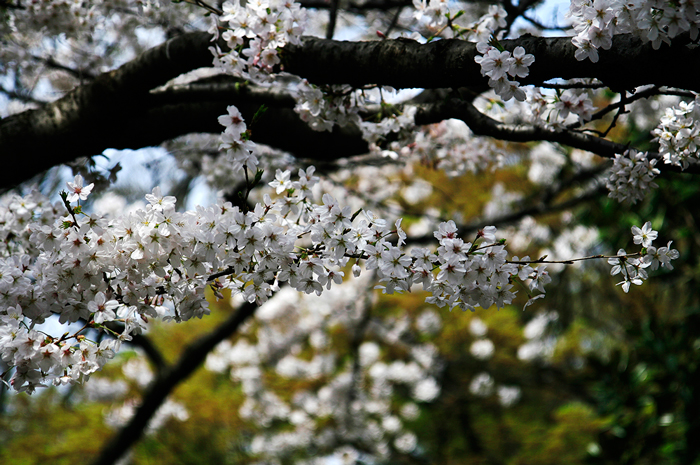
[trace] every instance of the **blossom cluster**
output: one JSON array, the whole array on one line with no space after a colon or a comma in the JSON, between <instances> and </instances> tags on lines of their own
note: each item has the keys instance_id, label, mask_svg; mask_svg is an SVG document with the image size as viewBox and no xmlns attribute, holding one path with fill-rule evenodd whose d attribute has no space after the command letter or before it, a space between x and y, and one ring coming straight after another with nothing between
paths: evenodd
<instances>
[{"instance_id":1,"label":"blossom cluster","mask_svg":"<svg viewBox=\"0 0 700 465\"><path fill-rule=\"evenodd\" d=\"M80 83L80 79L115 68L128 59L165 40L169 29L174 30L189 28L201 21L201 9L186 3L176 5L172 2L163 0L95 0L91 1L69 0L46 0L16 1L1 1L0 14L0 35L4 44L0 48L0 65L3 75L13 75L17 80L15 86L4 84L6 89L31 91L33 99L43 101L57 98ZM5 114L21 111L34 105L20 99L13 99L9 106L3 103L1 110ZM69 72L46 72L61 69ZM35 87L39 81L44 84Z\"/></svg>"},{"instance_id":2,"label":"blossom cluster","mask_svg":"<svg viewBox=\"0 0 700 465\"><path fill-rule=\"evenodd\" d=\"M497 146L492 139L474 136L464 122L453 119L423 127L421 131L415 133L413 142L409 144L403 152L416 156L422 163L444 171L450 177L460 176L466 173L476 173L502 166L504 159L504 151Z\"/></svg>"},{"instance_id":3,"label":"blossom cluster","mask_svg":"<svg viewBox=\"0 0 700 465\"><path fill-rule=\"evenodd\" d=\"M573 20L577 35L572 38L572 42L577 48L574 56L581 61L587 58L596 63L599 58L598 49L611 49L613 35L627 33L633 34L652 44L654 49L658 49L662 43L670 44L670 40L682 33L689 33L692 40L697 40L700 21L700 3L691 0L678 2L651 0L628 1L620 0L572 0L568 14Z\"/></svg>"},{"instance_id":4,"label":"blossom cluster","mask_svg":"<svg viewBox=\"0 0 700 465\"><path fill-rule=\"evenodd\" d=\"M362 89L354 90L348 86L330 86L324 90L310 83L304 79L300 81L294 90L294 96L296 101L295 112L313 129L317 131L331 131L336 124L340 126L353 125L359 127L363 137L370 145L370 152L380 152L379 146L383 144L389 134L393 133L397 134L396 140L392 145L392 150L399 151L413 140L413 131L415 127L414 118L417 108L413 106L407 106L401 111L383 111L386 105L382 105L382 110L378 115L365 119L361 117L361 112L370 112L368 104L369 98Z\"/></svg>"},{"instance_id":5,"label":"blossom cluster","mask_svg":"<svg viewBox=\"0 0 700 465\"><path fill-rule=\"evenodd\" d=\"M528 107L534 123L540 125L554 129L563 129L566 123L571 122L570 116L575 116L580 123L584 123L590 120L595 109L592 101L590 97L590 92L584 89L567 89L562 92L544 94L538 89L532 89L527 96Z\"/></svg>"},{"instance_id":6,"label":"blossom cluster","mask_svg":"<svg viewBox=\"0 0 700 465\"><path fill-rule=\"evenodd\" d=\"M652 132L660 146L659 152L663 155L665 163L687 169L691 162L696 162L700 155L698 148L700 144L700 104L700 97L688 103L681 102L678 107L667 108L658 126Z\"/></svg>"},{"instance_id":7,"label":"blossom cluster","mask_svg":"<svg viewBox=\"0 0 700 465\"><path fill-rule=\"evenodd\" d=\"M416 445L416 437L407 424L420 414L420 406L436 399L441 390L438 379L442 366L437 347L430 343L412 344L408 347L404 340L417 336L412 330L412 318L406 315L376 323L371 330L366 327L365 313L370 311L371 299L358 299L371 285L372 279L369 274L332 289L318 298L301 295L288 288L282 290L256 312L255 321L245 327L235 342L223 341L207 358L205 367L211 371L226 373L240 386L245 399L239 411L241 418L264 429L251 440L251 452L264 461L280 460L311 448L324 455L354 453L355 449L347 450L347 437L368 456L388 460L392 452L391 444L401 453L410 453ZM338 346L333 334L361 334L364 340L348 354ZM433 332L440 329L441 319L433 310L427 309L415 320L429 325ZM297 390L293 396L286 395L285 385L301 383L312 388ZM407 356L394 359L387 355L386 347L398 347ZM285 425L282 432L267 427L273 422ZM408 395L398 404L394 398L398 390ZM310 359L304 355L310 348L314 354Z\"/></svg>"},{"instance_id":8,"label":"blossom cluster","mask_svg":"<svg viewBox=\"0 0 700 465\"><path fill-rule=\"evenodd\" d=\"M525 93L520 87L519 82L510 80L507 76L516 77L526 77L529 72L528 68L534 61L534 55L526 54L524 48L519 46L513 52L505 51L502 47L491 45L492 41L503 37L507 23L506 19L507 13L501 5L490 5L487 13L482 16L472 23L465 26L458 24L455 20L461 16L464 10L450 16L448 2L440 0L414 0L414 18L420 21L427 18L428 28L441 32L449 26L455 36L477 43L477 49L480 54L475 57L475 61L481 65L482 75L489 77L489 85L506 101L514 97L520 101L525 101Z\"/></svg>"},{"instance_id":9,"label":"blossom cluster","mask_svg":"<svg viewBox=\"0 0 700 465\"><path fill-rule=\"evenodd\" d=\"M168 397L159 407L149 421L145 431L149 435L153 434L160 429L172 418L176 419L181 422L186 421L189 417L186 407L182 404L169 398ZM114 407L105 413L105 424L113 429L118 429L124 427L131 419L141 404L134 399L130 399L119 405Z\"/></svg>"},{"instance_id":10,"label":"blossom cluster","mask_svg":"<svg viewBox=\"0 0 700 465\"><path fill-rule=\"evenodd\" d=\"M489 77L489 85L502 99L506 101L514 98L519 101L525 101L526 95L519 82L510 80L509 76L512 77L526 77L529 73L529 67L535 60L534 56L526 53L524 47L518 46L511 52L486 42L479 42L477 45L477 51L482 55L477 55L474 60L481 66L481 74Z\"/></svg>"},{"instance_id":11,"label":"blossom cluster","mask_svg":"<svg viewBox=\"0 0 700 465\"><path fill-rule=\"evenodd\" d=\"M413 16L416 20L421 21L425 20L427 23L429 28L438 29L447 25L449 13L449 2L445 0L413 0L413 5L415 9Z\"/></svg>"},{"instance_id":12,"label":"blossom cluster","mask_svg":"<svg viewBox=\"0 0 700 465\"><path fill-rule=\"evenodd\" d=\"M629 149L623 154L616 154L606 185L609 191L609 197L613 198L621 202L627 201L633 204L644 198L648 189L659 187L653 180L660 172L655 166L658 160L654 159L649 159L646 152L639 152L633 149Z\"/></svg>"},{"instance_id":13,"label":"blossom cluster","mask_svg":"<svg viewBox=\"0 0 700 465\"><path fill-rule=\"evenodd\" d=\"M544 285L551 281L545 266L531 267L529 256L520 261L515 256L511 261L507 260L507 253L501 241L496 241L496 228L492 226L484 228L478 232L475 243L465 242L459 238L455 223L450 221L441 224L434 234L440 245L436 254L432 254L426 249L416 248L411 253L416 259L414 269L419 281L423 283L424 288L433 294L425 300L440 307L468 309L473 311L475 307L487 308L494 304L499 308L511 303L515 296L515 291L511 282L515 279L530 280L529 290L544 292ZM433 278L431 272L433 262L438 268L437 276Z\"/></svg>"},{"instance_id":14,"label":"blossom cluster","mask_svg":"<svg viewBox=\"0 0 700 465\"><path fill-rule=\"evenodd\" d=\"M314 204L308 196L317 180L313 167L299 171L299 179L293 182L289 172L278 171L271 186L283 195L274 201L268 196L251 211L243 211L226 202L184 213L175 212L175 197L161 195L159 187L146 197L147 207L112 219L85 213L67 199L85 200L92 186L84 186L80 175L69 185L71 193L62 195L67 215L35 193L26 198L15 197L3 216L2 228L7 239L2 264L0 355L7 364L17 369L11 383L15 389L31 391L46 382L74 382L97 370L133 334L142 330L145 318L160 317L182 321L205 315L210 311L203 292L209 286L217 293L226 288L250 302L264 303L280 283L286 282L297 291L319 294L342 281L345 267L351 265L354 276L361 274L360 261L369 270L374 270L384 292L407 291L416 283L433 294L428 300L442 306L469 308L508 305L515 296L510 277L533 278L531 288L543 291L548 278L542 269L507 263L505 246L495 241L495 227L484 228L473 244L460 240L454 222L443 223L435 234L441 244L437 251L417 247L407 254L401 248L406 236L398 221L393 225L367 211L353 213L326 193L321 204ZM74 334L55 337L38 333L34 326L55 313L61 322L85 321L85 327ZM115 337L97 344L89 341L83 332L90 327L106 330ZM124 324L119 332L106 326L115 320Z\"/></svg>"},{"instance_id":15,"label":"blossom cluster","mask_svg":"<svg viewBox=\"0 0 700 465\"><path fill-rule=\"evenodd\" d=\"M399 114L392 113L381 118L379 122L367 121L360 122L360 129L364 139L371 143L377 143L381 138L386 136L391 133L411 133L415 128L414 118L417 110L415 106L408 106ZM404 138L409 137L406 134Z\"/></svg>"},{"instance_id":16,"label":"blossom cluster","mask_svg":"<svg viewBox=\"0 0 700 465\"><path fill-rule=\"evenodd\" d=\"M175 211L175 197L161 195L159 187L146 197L147 207L112 219L86 213L70 203L87 199L93 185L85 186L80 176L68 184L71 192L62 194L63 204L52 205L36 192L22 198L15 195L3 214L4 257L0 259L0 358L16 370L10 383L16 390L32 391L48 382L63 383L80 382L103 365L132 335L142 331L147 317L183 321L209 313L204 291L208 286L218 295L225 288L247 301L263 304L284 281L297 291L320 295L342 281L348 267L357 278L364 268L373 272L384 293L409 291L417 284L430 293L426 301L441 307L468 309L508 306L515 297L514 280L528 281L529 293L542 292L551 279L543 265L528 258L509 258L503 241L496 239L496 227L488 226L479 231L473 243L463 241L454 222L441 223L434 235L440 245L435 249L420 247L405 252L402 247L406 238L400 219L392 225L368 211L352 212L326 193L321 204L312 203L311 190L318 180L312 167L298 172L298 181L291 181L291 172L278 170L271 185L280 197L274 200L267 196L249 212L225 202L181 214ZM621 253L616 271L625 274L625 282L639 284L646 276L645 267L669 266L677 254L669 246L656 249L650 245L655 236L646 224L634 241L643 245L644 258L638 261ZM62 322L85 322L78 331L57 336L41 333L35 328L53 314ZM105 330L113 337L97 343L87 338L89 328ZM121 323L123 330L108 326L115 321Z\"/></svg>"},{"instance_id":17,"label":"blossom cluster","mask_svg":"<svg viewBox=\"0 0 700 465\"><path fill-rule=\"evenodd\" d=\"M10 29L15 29L21 20L30 20L40 29L51 34L65 34L69 36L94 28L101 18L100 11L102 0L88 2L64 0L37 0L28 3L22 7L20 15L14 14L8 16L9 25ZM20 27L25 28L26 23Z\"/></svg>"},{"instance_id":18,"label":"blossom cluster","mask_svg":"<svg viewBox=\"0 0 700 465\"><path fill-rule=\"evenodd\" d=\"M553 336L551 331L548 331L548 326L560 318L556 311L541 311L531 319L523 329L523 335L526 341L518 348L517 355L518 359L524 361L535 361L546 362L551 360L557 344L557 338Z\"/></svg>"},{"instance_id":19,"label":"blossom cluster","mask_svg":"<svg viewBox=\"0 0 700 465\"><path fill-rule=\"evenodd\" d=\"M299 82L294 91L296 103L294 110L314 131L331 131L334 125L344 126L350 124L360 125L359 109L363 106L358 100L358 95L348 86L331 86L326 92L304 79Z\"/></svg>"},{"instance_id":20,"label":"blossom cluster","mask_svg":"<svg viewBox=\"0 0 700 465\"><path fill-rule=\"evenodd\" d=\"M424 23L431 30L441 33L448 25L455 35L472 42L486 41L499 30L497 34L500 39L505 31L507 11L500 5L489 5L488 12L473 22L465 25L458 24L458 19L463 18L463 10L451 15L449 2L442 0L413 0L414 11L412 16L420 23Z\"/></svg>"},{"instance_id":21,"label":"blossom cluster","mask_svg":"<svg viewBox=\"0 0 700 465\"><path fill-rule=\"evenodd\" d=\"M228 106L226 115L219 116L218 121L225 129L221 137L220 151L224 152L219 158L227 165L234 176L241 174L246 169L256 172L255 171L259 163L256 153L256 145L249 139L246 125L237 107L233 106Z\"/></svg>"},{"instance_id":22,"label":"blossom cluster","mask_svg":"<svg viewBox=\"0 0 700 465\"><path fill-rule=\"evenodd\" d=\"M306 18L305 11L298 3L262 0L247 3L243 6L237 1L224 3L222 16L213 29L217 33L221 22L225 30L221 35L229 47L231 52L224 53L216 47L211 48L215 58L213 64L227 73L260 84L267 84L271 82L274 66L279 63L278 50L287 43L299 44ZM391 132L407 131L413 128L413 116L415 109L405 111L401 114L384 117L379 122L361 121L360 112L365 106L362 90L355 90L347 86L332 86L324 90L301 79L294 86L293 95L297 102L294 109L313 130L330 132L335 124L342 126L353 124L361 128L364 138L370 142L374 142ZM244 165L253 170L257 165L257 159L253 154L254 146L246 137L244 124L240 132L238 126L232 123L232 118L242 121L235 107L228 107L229 115L218 119L226 127L221 147L232 161L233 172L238 172Z\"/></svg>"},{"instance_id":23,"label":"blossom cluster","mask_svg":"<svg viewBox=\"0 0 700 465\"><path fill-rule=\"evenodd\" d=\"M489 5L488 12L482 16L472 24L469 25L462 35L469 41L474 42L487 42L494 34L497 38L501 38L505 31L507 24L506 19L507 13L501 4L497 5Z\"/></svg>"},{"instance_id":24,"label":"blossom cluster","mask_svg":"<svg viewBox=\"0 0 700 465\"><path fill-rule=\"evenodd\" d=\"M227 73L257 83L270 83L274 66L279 63L278 49L287 44L299 44L306 23L306 12L299 3L279 0L258 0L246 2L242 5L238 0L224 2L222 7L223 15L215 20L211 30L218 36L219 28L225 29L221 34L231 51L224 53L217 47L210 48L215 57L215 66L222 69Z\"/></svg>"},{"instance_id":25,"label":"blossom cluster","mask_svg":"<svg viewBox=\"0 0 700 465\"><path fill-rule=\"evenodd\" d=\"M650 222L646 222L641 229L635 225L631 229L633 236L634 243L642 245L642 250L640 254L636 254L639 258L627 254L624 249L618 250L617 256L612 258L608 259L608 263L613 266L611 270L611 275L622 274L623 280L617 285L621 285L624 292L628 292L631 284L640 285L649 277L646 268L656 270L660 266L672 270L673 268L671 261L679 258L679 252L671 247L672 241L669 241L666 246L657 248L653 246L653 242L658 236L658 232L653 230Z\"/></svg>"}]
</instances>

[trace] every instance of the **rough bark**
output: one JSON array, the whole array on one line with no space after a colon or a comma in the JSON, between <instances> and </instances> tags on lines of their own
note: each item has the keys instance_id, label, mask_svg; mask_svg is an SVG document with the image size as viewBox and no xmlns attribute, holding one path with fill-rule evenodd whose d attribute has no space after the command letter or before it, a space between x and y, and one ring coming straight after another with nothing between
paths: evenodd
<instances>
[{"instance_id":1,"label":"rough bark","mask_svg":"<svg viewBox=\"0 0 700 465\"><path fill-rule=\"evenodd\" d=\"M203 31L178 36L148 51L116 70L104 74L55 101L38 109L11 116L0 121L0 152L6 160L22 157L28 161L21 171L7 170L0 173L0 188L12 187L51 167L80 157L100 154L107 148L142 148L193 132L220 132L217 116L225 113L227 104L241 105L244 116L250 116L266 98L228 92L153 94L153 89L186 72L211 65L211 36ZM282 68L319 84L386 85L398 88L471 88L475 93L487 89L486 82L473 58L476 52L474 44L456 40L439 40L426 45L410 40L387 40L368 42L346 42L305 37L300 46L288 45L282 51ZM700 91L700 83L694 73L680 71L684 63L700 63L700 49L684 46L684 38L677 38L671 47L664 45L658 50L628 35L615 36L611 50L601 50L599 63L576 60L570 38L541 38L529 36L501 42L510 51L520 44L537 58L523 84L539 84L555 78L598 78L613 89L632 89L639 85L654 84ZM332 134L312 132L291 113L292 103L276 101L255 132L254 139L310 159L327 160L363 153L367 148L355 130L339 130ZM601 145L596 140L593 148Z\"/></svg>"},{"instance_id":2,"label":"rough bark","mask_svg":"<svg viewBox=\"0 0 700 465\"><path fill-rule=\"evenodd\" d=\"M300 46L288 45L283 49L282 64L286 71L302 76L317 84L349 84L355 86L374 84L403 88L443 88L466 87L483 88L486 82L473 58L477 53L475 44L458 40L441 40L423 44L407 39L366 42L348 42L311 38L305 38ZM503 47L511 51L519 45L536 57L528 77L520 79L521 84L540 84L551 79L597 78L613 89L631 89L642 85L653 84L677 87L690 90L700 90L700 83L692 73L679 72L684 63L700 63L700 48L686 47L687 38L677 38L672 46L662 45L658 51L631 35L615 35L611 50L600 50L600 60L595 64L588 60L578 61L574 55L576 50L569 37L545 38L526 35L517 39L501 41Z\"/></svg>"}]
</instances>

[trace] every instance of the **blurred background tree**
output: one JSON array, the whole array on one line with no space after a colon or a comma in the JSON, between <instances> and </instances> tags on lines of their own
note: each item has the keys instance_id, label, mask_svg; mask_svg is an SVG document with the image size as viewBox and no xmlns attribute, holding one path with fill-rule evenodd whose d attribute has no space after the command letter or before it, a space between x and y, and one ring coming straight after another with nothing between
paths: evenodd
<instances>
[{"instance_id":1,"label":"blurred background tree","mask_svg":"<svg viewBox=\"0 0 700 465\"><path fill-rule=\"evenodd\" d=\"M120 459L120 464L259 463L621 464L698 463L700 400L697 363L700 346L698 275L700 195L692 174L666 173L643 201L632 208L608 197L603 178L608 161L568 145L537 140L519 143L476 136L464 122L444 116L423 125L409 151L396 149L390 134L377 152L361 141L357 130L331 132L335 145L308 139L311 154L275 145L288 113L294 104L271 92L262 96L255 87L201 72L149 95L155 100L189 92L178 105L212 92L219 104L207 113L224 114L227 98L240 102L247 120L265 105L272 110L250 129L271 147L261 149L265 183L271 181L277 168L296 169L315 162L323 179L316 196L328 191L356 209L362 206L390 217L403 217L410 245L423 244L438 220L455 219L465 240L473 240L479 228L495 223L515 254L558 260L607 253L629 246L631 226L649 222L682 253L673 270L661 270L656 277L628 294L622 292L605 261L586 261L573 266L551 266L547 298L522 311L528 296L524 289L513 306L466 313L428 306L423 291L387 296L376 290L370 275L352 279L320 297L301 295L286 287L207 355L205 363L175 387L149 420L145 436ZM242 305L239 297L227 295L220 301L211 296L212 315L184 324L158 321L84 385L46 389L32 397L0 390L0 464L73 463L96 457L95 463L113 463L99 452L130 420L156 381L186 357L188 348L217 330ZM27 114L30 109L41 108L168 39L209 27L201 7L124 1L105 20L108 24L96 37L67 38L57 18L43 17L45 41L19 48L12 11L29 8L21 2L0 2L3 15L0 104L3 116ZM101 157L79 158L8 185L21 194L34 185L55 198L67 179L80 172L104 192L83 208L96 211L125 211L135 207L155 184L177 197L183 208L224 198L235 201L243 180L231 180L219 152L216 117L206 126L171 134L144 150L106 150ZM373 36L426 31L413 18L407 2L323 3L309 1L310 35L363 40ZM655 148L650 136L665 107L694 95L670 92L630 103L630 112L604 113L586 127L644 150ZM550 2L505 2L510 38L525 32L546 36L564 27ZM483 84L481 97L467 99L492 118L522 124L522 106L500 102ZM580 83L598 108L612 109L619 94L590 83ZM442 101L446 92L394 92L382 91L394 102ZM489 11L486 3L459 3L471 21ZM134 120L114 129L100 119L102 129L127 134L143 122L135 111ZM264 185L250 194L251 203L275 191ZM566 82L550 83L550 95L560 98ZM28 154L42 160L46 154L30 148ZM311 132L299 132L297 138L305 142Z\"/></svg>"}]
</instances>

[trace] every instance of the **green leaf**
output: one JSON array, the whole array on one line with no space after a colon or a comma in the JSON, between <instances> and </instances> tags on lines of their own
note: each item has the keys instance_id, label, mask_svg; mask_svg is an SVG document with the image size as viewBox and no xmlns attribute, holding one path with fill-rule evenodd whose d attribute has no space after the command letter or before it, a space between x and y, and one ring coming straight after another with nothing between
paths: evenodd
<instances>
[{"instance_id":1,"label":"green leaf","mask_svg":"<svg viewBox=\"0 0 700 465\"><path fill-rule=\"evenodd\" d=\"M264 170L260 169L259 168L256 172L255 177L253 182L253 186L255 186L260 183L262 177L264 173Z\"/></svg>"},{"instance_id":2,"label":"green leaf","mask_svg":"<svg viewBox=\"0 0 700 465\"><path fill-rule=\"evenodd\" d=\"M268 109L267 105L262 104L258 109L254 115L251 122L251 126L257 122L265 113Z\"/></svg>"}]
</instances>

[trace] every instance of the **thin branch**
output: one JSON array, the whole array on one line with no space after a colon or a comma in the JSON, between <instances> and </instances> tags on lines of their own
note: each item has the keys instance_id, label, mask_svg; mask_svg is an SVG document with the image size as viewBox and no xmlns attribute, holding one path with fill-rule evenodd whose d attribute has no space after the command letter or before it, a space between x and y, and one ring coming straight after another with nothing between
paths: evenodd
<instances>
[{"instance_id":1,"label":"thin branch","mask_svg":"<svg viewBox=\"0 0 700 465\"><path fill-rule=\"evenodd\" d=\"M150 338L142 334L133 334L131 341L127 342L129 344L142 349L155 369L156 373L162 373L167 367L167 363L164 357L150 339ZM109 330L119 334L123 333L125 329L124 324L116 321L105 323Z\"/></svg>"},{"instance_id":2,"label":"thin branch","mask_svg":"<svg viewBox=\"0 0 700 465\"><path fill-rule=\"evenodd\" d=\"M494 137L492 138L514 142L551 141L559 143L591 152L607 158L614 158L614 154L623 153L627 149L625 145L588 135L567 131L558 131L538 126L519 124L509 124L498 121L482 113L469 101L454 98L444 102L427 106L417 112L415 119L417 124L428 124L450 118L457 118L463 120L476 135Z\"/></svg>"},{"instance_id":3,"label":"thin branch","mask_svg":"<svg viewBox=\"0 0 700 465\"><path fill-rule=\"evenodd\" d=\"M339 9L339 0L331 0L330 3L329 18L329 22L327 28L326 35L326 39L332 39L335 31Z\"/></svg>"},{"instance_id":4,"label":"thin branch","mask_svg":"<svg viewBox=\"0 0 700 465\"><path fill-rule=\"evenodd\" d=\"M469 223L461 224L457 225L462 237L466 237L473 233L478 231L486 225L495 225L501 227L515 223L528 216L536 216L570 210L584 203L599 197L605 193L605 187L601 186L595 188L589 189L579 195L562 202L556 203L541 203L527 206L515 211L506 213L488 218L478 219ZM430 235L407 237L406 244L411 245L428 243L434 241L434 237L431 233Z\"/></svg>"},{"instance_id":5,"label":"thin branch","mask_svg":"<svg viewBox=\"0 0 700 465\"><path fill-rule=\"evenodd\" d=\"M658 86L654 86L636 93L630 96L621 97L618 102L608 105L592 115L590 121L594 121L601 118L606 114L616 109L623 108L628 104L641 99L651 97L660 93ZM576 122L566 127L569 129L575 129L582 126L582 122ZM607 131L604 135L607 135Z\"/></svg>"},{"instance_id":6,"label":"thin branch","mask_svg":"<svg viewBox=\"0 0 700 465\"><path fill-rule=\"evenodd\" d=\"M663 88L659 92L660 95L670 95L688 98L696 98L699 94L696 92L686 91L681 89L669 88Z\"/></svg>"},{"instance_id":7,"label":"thin branch","mask_svg":"<svg viewBox=\"0 0 700 465\"><path fill-rule=\"evenodd\" d=\"M33 59L42 63L51 68L63 71L76 78L82 83L85 80L93 80L96 76L89 71L81 69L75 69L57 62L53 57L48 57L32 56L32 60Z\"/></svg>"},{"instance_id":8,"label":"thin branch","mask_svg":"<svg viewBox=\"0 0 700 465\"><path fill-rule=\"evenodd\" d=\"M21 101L27 103L32 103L41 105L47 103L44 101L38 100L33 97L27 92L21 92L4 88L4 87L0 88L0 93L5 94L8 98Z\"/></svg>"},{"instance_id":9,"label":"thin branch","mask_svg":"<svg viewBox=\"0 0 700 465\"><path fill-rule=\"evenodd\" d=\"M346 408L346 414L351 422L353 417L352 410L352 405L358 397L357 391L360 386L361 376L361 370L359 348L365 336L369 324L371 320L371 311L374 304L373 300L376 300L376 294L370 291L364 293L365 297L361 306L361 316L358 323L353 332L350 343L350 356L352 360L352 365L351 382L347 393ZM369 281L371 283L376 281L376 269Z\"/></svg>"},{"instance_id":10,"label":"thin branch","mask_svg":"<svg viewBox=\"0 0 700 465\"><path fill-rule=\"evenodd\" d=\"M618 110L615 114L612 120L605 131L601 132L596 131L589 129L583 129L586 131L591 131L598 134L600 137L605 138L616 125L618 120L621 115L630 112L626 108L626 104L628 104L630 99L626 94L624 90L620 97L620 102L619 102Z\"/></svg>"},{"instance_id":11,"label":"thin branch","mask_svg":"<svg viewBox=\"0 0 700 465\"><path fill-rule=\"evenodd\" d=\"M517 18L521 16L524 17L524 13L541 0L520 0L516 6L511 0L503 0L500 2L507 13L506 20L506 26L502 29L506 31L506 36L510 33L511 29ZM499 29L495 32L498 33Z\"/></svg>"},{"instance_id":12,"label":"thin branch","mask_svg":"<svg viewBox=\"0 0 700 465\"><path fill-rule=\"evenodd\" d=\"M506 141L519 142L550 141L591 152L605 158L614 158L616 154L622 154L629 149L629 145L617 143L606 139L578 132L563 130L558 131L538 126L502 123L482 113L470 102L458 99L452 99L440 104L432 105L416 112L416 124L428 124L448 118L457 118L463 120L476 135L487 136ZM664 171L681 172L696 174L700 173L700 165L691 165L684 170L677 166L663 164L663 157L659 154L651 151L647 153L649 159L657 159Z\"/></svg>"},{"instance_id":13,"label":"thin branch","mask_svg":"<svg viewBox=\"0 0 700 465\"><path fill-rule=\"evenodd\" d=\"M397 9L397 10L393 16L391 21L384 34L385 37L388 37L389 35L397 25L398 24L398 20L402 12L404 7L400 5Z\"/></svg>"},{"instance_id":14,"label":"thin branch","mask_svg":"<svg viewBox=\"0 0 700 465\"><path fill-rule=\"evenodd\" d=\"M220 16L224 13L221 9L212 6L201 0L173 0L173 3L178 3L183 1L194 5L204 9L209 12Z\"/></svg>"},{"instance_id":15,"label":"thin branch","mask_svg":"<svg viewBox=\"0 0 700 465\"><path fill-rule=\"evenodd\" d=\"M624 259L632 257L641 257L640 251L635 253L620 255L615 255L609 256L601 254L564 260L546 260L547 255L535 260L520 260L516 261L506 260L506 263L527 265L532 264L573 264L578 261L601 259Z\"/></svg>"}]
</instances>

